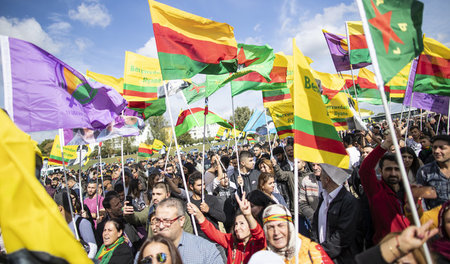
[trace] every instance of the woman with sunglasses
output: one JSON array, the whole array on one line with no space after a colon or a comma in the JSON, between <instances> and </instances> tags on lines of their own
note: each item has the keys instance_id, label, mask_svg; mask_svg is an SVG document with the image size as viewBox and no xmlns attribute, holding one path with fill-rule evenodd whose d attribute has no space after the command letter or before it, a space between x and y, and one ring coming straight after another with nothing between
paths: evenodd
<instances>
[{"instance_id":1,"label":"woman with sunglasses","mask_svg":"<svg viewBox=\"0 0 450 264\"><path fill-rule=\"evenodd\" d=\"M242 201L236 193L235 196L236 200L241 210L236 213L234 223L232 227L231 233L223 233L215 228L212 223L209 222L196 205L189 203L187 206L188 213L194 215L200 225L202 231L206 234L208 238L222 246L227 250L227 264L235 264L248 263L252 255L266 247L266 241L263 229L253 217L250 202L245 197L245 192L243 192Z\"/></svg>"},{"instance_id":2,"label":"woman with sunglasses","mask_svg":"<svg viewBox=\"0 0 450 264\"><path fill-rule=\"evenodd\" d=\"M155 235L145 241L140 250L141 253L139 254L138 261L139 264L182 264L181 256L172 241L160 235Z\"/></svg>"},{"instance_id":3,"label":"woman with sunglasses","mask_svg":"<svg viewBox=\"0 0 450 264\"><path fill-rule=\"evenodd\" d=\"M133 255L132 250L125 241L124 234L124 223L119 219L112 219L107 221L104 227L103 234L102 234L104 243L100 248L95 258L99 264L129 264L133 263Z\"/></svg>"}]
</instances>

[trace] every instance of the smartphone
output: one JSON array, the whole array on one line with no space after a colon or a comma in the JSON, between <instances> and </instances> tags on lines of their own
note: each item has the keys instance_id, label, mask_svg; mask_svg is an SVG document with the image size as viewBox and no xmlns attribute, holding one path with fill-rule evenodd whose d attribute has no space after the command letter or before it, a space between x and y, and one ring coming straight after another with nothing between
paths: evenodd
<instances>
[{"instance_id":1,"label":"smartphone","mask_svg":"<svg viewBox=\"0 0 450 264\"><path fill-rule=\"evenodd\" d=\"M128 206L132 206L132 202L133 198L130 196L126 196L126 201L128 202Z\"/></svg>"}]
</instances>

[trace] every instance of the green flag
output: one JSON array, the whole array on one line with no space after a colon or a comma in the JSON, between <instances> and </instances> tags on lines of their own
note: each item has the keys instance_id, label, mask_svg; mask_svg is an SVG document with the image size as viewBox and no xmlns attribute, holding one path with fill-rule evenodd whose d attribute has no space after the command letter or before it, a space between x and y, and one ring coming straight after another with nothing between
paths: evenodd
<instances>
[{"instance_id":1,"label":"green flag","mask_svg":"<svg viewBox=\"0 0 450 264\"><path fill-rule=\"evenodd\" d=\"M146 101L130 101L128 105L129 108L138 112L142 114L144 118L144 120L148 119L151 116L158 116L163 115L166 111L166 109L165 98L159 98L161 99Z\"/></svg>"},{"instance_id":2,"label":"green flag","mask_svg":"<svg viewBox=\"0 0 450 264\"><path fill-rule=\"evenodd\" d=\"M423 47L422 32L421 27L422 23L423 3L415 0L386 0L382 1L366 0L361 0L366 16L376 53L380 70L384 83L388 82L410 62L423 51Z\"/></svg>"},{"instance_id":3,"label":"green flag","mask_svg":"<svg viewBox=\"0 0 450 264\"><path fill-rule=\"evenodd\" d=\"M202 120L203 125L203 119L205 114L205 110L199 107L195 107L190 110L183 110L178 117L175 129L176 136L178 137L182 135L190 130L197 125L195 119L198 121ZM216 123L224 127L228 128L232 127L226 120L214 113L210 111L206 110L206 124L212 124Z\"/></svg>"}]
</instances>

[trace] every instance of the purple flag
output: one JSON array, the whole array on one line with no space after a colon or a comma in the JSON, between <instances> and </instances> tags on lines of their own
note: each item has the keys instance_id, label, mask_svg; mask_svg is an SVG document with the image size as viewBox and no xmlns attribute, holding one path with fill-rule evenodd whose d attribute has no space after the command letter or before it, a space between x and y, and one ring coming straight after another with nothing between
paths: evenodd
<instances>
[{"instance_id":1,"label":"purple flag","mask_svg":"<svg viewBox=\"0 0 450 264\"><path fill-rule=\"evenodd\" d=\"M117 117L127 104L126 100L114 89L99 83L87 80L83 75L44 50L28 42L13 38L0 36L2 52L2 62L4 74L5 104L6 109L16 123L23 131L28 132L51 130L62 128L66 129L73 128L103 129Z\"/></svg>"},{"instance_id":2,"label":"purple flag","mask_svg":"<svg viewBox=\"0 0 450 264\"><path fill-rule=\"evenodd\" d=\"M418 61L417 59L414 59L413 64L412 62L410 74L407 86L403 103L405 105L427 110L438 113L442 114L447 115L449 110L449 99L450 97L416 92L413 92L414 83ZM411 98L413 99L411 102Z\"/></svg>"},{"instance_id":3,"label":"purple flag","mask_svg":"<svg viewBox=\"0 0 450 264\"><path fill-rule=\"evenodd\" d=\"M145 126L143 119L137 115L134 115L135 111L128 109L129 116L117 116L114 121L109 124L105 129L101 129L95 130L85 128L69 129L64 129L64 137L65 145L82 145L94 143L98 143L106 140L118 137L126 137L139 135L140 130L142 130Z\"/></svg>"},{"instance_id":4,"label":"purple flag","mask_svg":"<svg viewBox=\"0 0 450 264\"><path fill-rule=\"evenodd\" d=\"M338 35L330 33L325 30L322 30L328 46L330 51L331 56L337 72L350 70L350 62L349 57L347 40L345 36ZM356 69L368 66L371 63L360 63L353 65L353 69Z\"/></svg>"}]
</instances>

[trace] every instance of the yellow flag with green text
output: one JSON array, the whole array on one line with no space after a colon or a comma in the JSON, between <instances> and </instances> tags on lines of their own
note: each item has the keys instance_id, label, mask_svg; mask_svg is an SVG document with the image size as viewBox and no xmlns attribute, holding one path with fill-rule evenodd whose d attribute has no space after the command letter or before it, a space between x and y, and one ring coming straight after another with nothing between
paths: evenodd
<instances>
[{"instance_id":1,"label":"yellow flag with green text","mask_svg":"<svg viewBox=\"0 0 450 264\"><path fill-rule=\"evenodd\" d=\"M273 121L277 131L279 138L282 139L289 137L293 137L294 135L293 131L294 119L294 107L292 101L292 102L271 104L268 108Z\"/></svg>"},{"instance_id":2,"label":"yellow flag with green text","mask_svg":"<svg viewBox=\"0 0 450 264\"><path fill-rule=\"evenodd\" d=\"M125 96L131 96L140 97L146 100L158 99L158 87L162 86L163 82L159 63L158 59L148 57L128 51L126 51L125 57L124 80L123 91Z\"/></svg>"},{"instance_id":3,"label":"yellow flag with green text","mask_svg":"<svg viewBox=\"0 0 450 264\"><path fill-rule=\"evenodd\" d=\"M62 158L60 146L60 140L58 135L56 135L53 144L50 154L48 162L49 165L62 165ZM77 150L78 146L76 145L72 145L68 146L64 146L63 148L65 165L68 165L68 162L77 158Z\"/></svg>"},{"instance_id":4,"label":"yellow flag with green text","mask_svg":"<svg viewBox=\"0 0 450 264\"><path fill-rule=\"evenodd\" d=\"M312 70L306 58L298 48L294 38L293 42L294 66L294 87L293 91L294 115L294 157L308 162L325 163L344 168L348 168L349 164L349 157L341 140L329 117L325 106L322 100L319 88L311 71Z\"/></svg>"}]
</instances>

